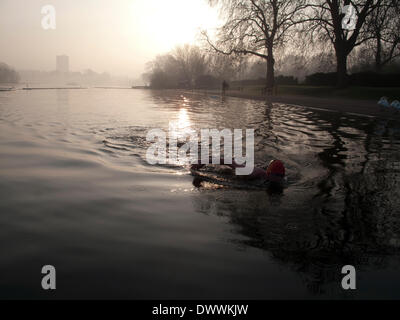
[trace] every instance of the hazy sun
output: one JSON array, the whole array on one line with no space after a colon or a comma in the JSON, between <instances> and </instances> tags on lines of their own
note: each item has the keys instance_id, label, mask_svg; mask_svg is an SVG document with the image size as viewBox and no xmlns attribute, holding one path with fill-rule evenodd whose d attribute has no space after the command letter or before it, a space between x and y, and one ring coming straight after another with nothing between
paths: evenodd
<instances>
[{"instance_id":1,"label":"hazy sun","mask_svg":"<svg viewBox=\"0 0 400 320\"><path fill-rule=\"evenodd\" d=\"M148 42L164 51L168 51L177 44L194 43L200 30L205 29L211 29L217 27L218 16L217 11L209 7L206 0L175 0L161 1L132 0L131 6L132 22L135 28L139 28L140 35Z\"/></svg>"}]
</instances>

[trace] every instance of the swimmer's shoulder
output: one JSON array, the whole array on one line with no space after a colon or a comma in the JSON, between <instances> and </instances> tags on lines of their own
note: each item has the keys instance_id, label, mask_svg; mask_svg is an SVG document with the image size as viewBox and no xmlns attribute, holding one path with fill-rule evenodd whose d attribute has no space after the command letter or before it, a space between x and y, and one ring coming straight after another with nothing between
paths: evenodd
<instances>
[{"instance_id":1,"label":"swimmer's shoulder","mask_svg":"<svg viewBox=\"0 0 400 320\"><path fill-rule=\"evenodd\" d=\"M261 179L268 180L268 177L266 171L264 169L257 167L255 167L252 173L251 173L249 177L253 179Z\"/></svg>"}]
</instances>

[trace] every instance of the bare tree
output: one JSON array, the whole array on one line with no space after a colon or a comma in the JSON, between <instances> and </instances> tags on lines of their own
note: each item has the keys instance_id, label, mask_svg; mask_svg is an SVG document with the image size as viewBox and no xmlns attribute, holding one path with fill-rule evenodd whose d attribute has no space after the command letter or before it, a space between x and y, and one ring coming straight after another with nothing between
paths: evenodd
<instances>
[{"instance_id":1,"label":"bare tree","mask_svg":"<svg viewBox=\"0 0 400 320\"><path fill-rule=\"evenodd\" d=\"M186 88L194 86L197 78L204 75L207 70L207 66L206 55L196 46L185 45L176 47L172 52L162 55L157 56L153 61L147 63L146 67L147 71L143 76L143 80L150 84L151 87L156 88L175 88L184 87Z\"/></svg>"},{"instance_id":2,"label":"bare tree","mask_svg":"<svg viewBox=\"0 0 400 320\"><path fill-rule=\"evenodd\" d=\"M229 56L217 53L214 51L208 53L207 61L209 73L218 79L232 80L236 79L238 72L241 63L242 57L233 56L233 55Z\"/></svg>"},{"instance_id":3,"label":"bare tree","mask_svg":"<svg viewBox=\"0 0 400 320\"><path fill-rule=\"evenodd\" d=\"M377 71L381 71L382 67L394 60L396 58L400 56L400 3L396 0L382 0L380 5L376 9L368 18L366 23L368 31L373 39L371 42L375 55L375 67Z\"/></svg>"},{"instance_id":4,"label":"bare tree","mask_svg":"<svg viewBox=\"0 0 400 320\"><path fill-rule=\"evenodd\" d=\"M212 42L206 32L202 32L206 41L216 52L227 55L236 54L250 54L264 59L267 63L266 87L271 89L274 85L274 67L275 63L274 52L276 48L281 47L286 43L289 38L289 31L296 25L302 22L302 12L307 6L307 0L295 0L291 1L285 0L209 0L210 5L219 4L225 20L224 24L219 30L217 35L218 39L216 43Z\"/></svg>"},{"instance_id":5,"label":"bare tree","mask_svg":"<svg viewBox=\"0 0 400 320\"><path fill-rule=\"evenodd\" d=\"M349 55L355 47L371 39L372 38L363 27L367 19L380 5L382 0L347 0L343 1L337 0L311 0L309 4L308 15L308 21L310 22L309 29L311 37L316 36L319 41L330 41L333 45L336 53L337 69L337 86L341 88L347 86L347 60ZM344 5L351 5L355 10L357 20L353 28L349 30L343 28L342 24L347 18L343 10Z\"/></svg>"},{"instance_id":6,"label":"bare tree","mask_svg":"<svg viewBox=\"0 0 400 320\"><path fill-rule=\"evenodd\" d=\"M191 87L193 87L195 83L196 78L205 74L206 72L206 58L205 54L201 51L199 47L186 44L182 46L178 46L173 50L172 54L179 66L187 84Z\"/></svg>"}]
</instances>

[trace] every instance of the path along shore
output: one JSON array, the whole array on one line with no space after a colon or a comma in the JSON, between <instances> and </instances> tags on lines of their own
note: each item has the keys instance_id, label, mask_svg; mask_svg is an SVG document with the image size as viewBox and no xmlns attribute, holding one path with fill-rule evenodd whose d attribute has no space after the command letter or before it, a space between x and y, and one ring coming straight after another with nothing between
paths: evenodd
<instances>
[{"instance_id":1,"label":"path along shore","mask_svg":"<svg viewBox=\"0 0 400 320\"><path fill-rule=\"evenodd\" d=\"M395 110L392 108L382 108L376 103L379 101L364 100L348 99L327 97L325 98L296 95L283 95L265 96L248 94L238 91L226 91L226 97L233 97L249 99L274 103L281 103L306 107L336 111L340 112L357 114L382 118L400 120L400 111ZM197 92L212 95L221 96L221 92L215 91L194 91Z\"/></svg>"}]
</instances>

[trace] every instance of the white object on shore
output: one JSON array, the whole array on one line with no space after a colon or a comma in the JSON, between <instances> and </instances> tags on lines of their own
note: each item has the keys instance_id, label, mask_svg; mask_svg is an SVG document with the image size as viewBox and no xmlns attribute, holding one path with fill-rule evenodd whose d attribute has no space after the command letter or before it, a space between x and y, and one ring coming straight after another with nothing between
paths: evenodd
<instances>
[{"instance_id":1,"label":"white object on shore","mask_svg":"<svg viewBox=\"0 0 400 320\"><path fill-rule=\"evenodd\" d=\"M389 101L388 101L387 97L381 97L379 101L378 100L378 105L384 107L390 107Z\"/></svg>"},{"instance_id":2,"label":"white object on shore","mask_svg":"<svg viewBox=\"0 0 400 320\"><path fill-rule=\"evenodd\" d=\"M400 110L400 102L398 100L394 100L391 104L391 107L395 108L399 110Z\"/></svg>"}]
</instances>

